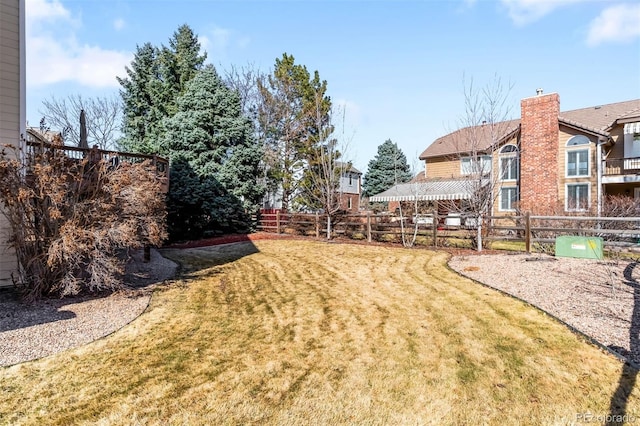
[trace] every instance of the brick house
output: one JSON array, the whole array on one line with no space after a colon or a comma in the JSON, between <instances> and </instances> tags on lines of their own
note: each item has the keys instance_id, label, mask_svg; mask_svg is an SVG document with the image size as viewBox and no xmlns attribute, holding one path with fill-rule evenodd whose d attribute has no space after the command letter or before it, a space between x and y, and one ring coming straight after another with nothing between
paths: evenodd
<instances>
[{"instance_id":1,"label":"brick house","mask_svg":"<svg viewBox=\"0 0 640 426\"><path fill-rule=\"evenodd\" d=\"M340 187L339 192L341 209L351 213L357 213L360 207L361 189L361 180L362 172L351 165L337 162L336 166L344 169L341 174L340 181Z\"/></svg>"},{"instance_id":2,"label":"brick house","mask_svg":"<svg viewBox=\"0 0 640 426\"><path fill-rule=\"evenodd\" d=\"M0 143L4 144L21 145L21 135L25 135L26 115L25 104L25 4L24 0L0 0ZM11 274L17 267L15 255L7 246L9 226L4 216L0 214L0 287L12 285Z\"/></svg>"},{"instance_id":3,"label":"brick house","mask_svg":"<svg viewBox=\"0 0 640 426\"><path fill-rule=\"evenodd\" d=\"M492 196L491 202L487 209L490 214L513 214L518 211L542 214L562 214L570 212L591 212L599 215L607 195L623 195L640 198L640 99L567 111L560 111L560 99L558 93L544 94L539 90L537 95L521 100L520 119L463 128L435 140L419 157L425 163L424 178L420 184L403 184L371 197L372 201L405 201L419 199L437 203L442 200L462 206L483 188L490 188Z\"/></svg>"}]
</instances>

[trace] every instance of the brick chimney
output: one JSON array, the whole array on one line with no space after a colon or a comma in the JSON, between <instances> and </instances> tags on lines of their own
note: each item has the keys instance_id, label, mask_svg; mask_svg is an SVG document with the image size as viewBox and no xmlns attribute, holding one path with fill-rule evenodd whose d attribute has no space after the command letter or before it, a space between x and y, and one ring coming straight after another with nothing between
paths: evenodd
<instances>
[{"instance_id":1,"label":"brick chimney","mask_svg":"<svg viewBox=\"0 0 640 426\"><path fill-rule=\"evenodd\" d=\"M526 98L521 100L521 143L520 166L520 211L542 214L551 213L557 207L559 194L558 190L559 180L558 172L559 168L559 122L558 122L560 102L558 93L544 94L539 88L535 97Z\"/></svg>"}]
</instances>

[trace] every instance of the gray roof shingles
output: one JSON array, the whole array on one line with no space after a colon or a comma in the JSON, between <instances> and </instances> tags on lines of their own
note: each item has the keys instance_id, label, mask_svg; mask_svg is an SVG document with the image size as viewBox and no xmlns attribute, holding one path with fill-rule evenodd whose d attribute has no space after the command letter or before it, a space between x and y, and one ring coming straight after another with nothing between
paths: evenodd
<instances>
[{"instance_id":1,"label":"gray roof shingles","mask_svg":"<svg viewBox=\"0 0 640 426\"><path fill-rule=\"evenodd\" d=\"M494 124L468 127L460 129L437 139L423 151L419 158L423 160L429 158L442 157L460 153L470 152L474 149L480 152L489 150L495 141L501 142L514 131L518 130L520 123L519 118ZM559 122L602 135L607 135L612 126L620 119L626 119L640 117L640 99L627 101L568 111L559 113Z\"/></svg>"}]
</instances>

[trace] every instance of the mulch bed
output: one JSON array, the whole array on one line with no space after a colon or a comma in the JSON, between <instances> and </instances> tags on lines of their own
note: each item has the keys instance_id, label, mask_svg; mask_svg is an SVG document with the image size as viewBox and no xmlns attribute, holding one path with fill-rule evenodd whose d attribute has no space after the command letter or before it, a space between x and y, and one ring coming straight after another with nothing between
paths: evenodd
<instances>
[{"instance_id":1,"label":"mulch bed","mask_svg":"<svg viewBox=\"0 0 640 426\"><path fill-rule=\"evenodd\" d=\"M317 238L310 236L287 234L280 234L264 232L259 232L250 234L232 234L223 236L172 244L164 246L163 248L176 248L181 249L205 247L233 243L249 241L285 239L306 240L312 240L333 243L351 244L396 247L403 248L402 244L395 242L384 242L376 241L368 242L365 240L355 240L339 236L335 237L328 241L324 238ZM483 249L482 253L475 250L465 248L445 247L436 247L417 245L411 249L437 250L448 252L453 256L460 255L478 255L503 254L508 253L503 250L493 250Z\"/></svg>"},{"instance_id":2,"label":"mulch bed","mask_svg":"<svg viewBox=\"0 0 640 426\"><path fill-rule=\"evenodd\" d=\"M233 234L209 238L205 239L172 244L162 247L165 248L177 248L181 249L188 248L196 248L248 241L264 240L271 239L290 239L292 235L261 232L250 234Z\"/></svg>"}]
</instances>

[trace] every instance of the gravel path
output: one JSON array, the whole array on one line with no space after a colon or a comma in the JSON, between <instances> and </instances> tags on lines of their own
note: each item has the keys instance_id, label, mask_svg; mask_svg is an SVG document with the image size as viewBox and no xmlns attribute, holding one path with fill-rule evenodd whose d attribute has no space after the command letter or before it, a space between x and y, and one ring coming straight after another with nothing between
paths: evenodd
<instances>
[{"instance_id":1,"label":"gravel path","mask_svg":"<svg viewBox=\"0 0 640 426\"><path fill-rule=\"evenodd\" d=\"M124 326L139 316L148 306L153 285L173 277L178 267L175 263L163 257L153 249L150 263L142 263L142 251L133 254L133 261L127 265L126 282L136 290L113 294L106 297L83 297L46 300L30 305L21 304L14 291L0 290L0 366L6 366L51 355L72 347L80 346L110 334Z\"/></svg>"},{"instance_id":2,"label":"gravel path","mask_svg":"<svg viewBox=\"0 0 640 426\"><path fill-rule=\"evenodd\" d=\"M454 256L448 264L451 268L466 276L517 297L551 314L638 364L640 364L640 264L628 261L603 261L555 257L538 254L492 254L482 255Z\"/></svg>"}]
</instances>

